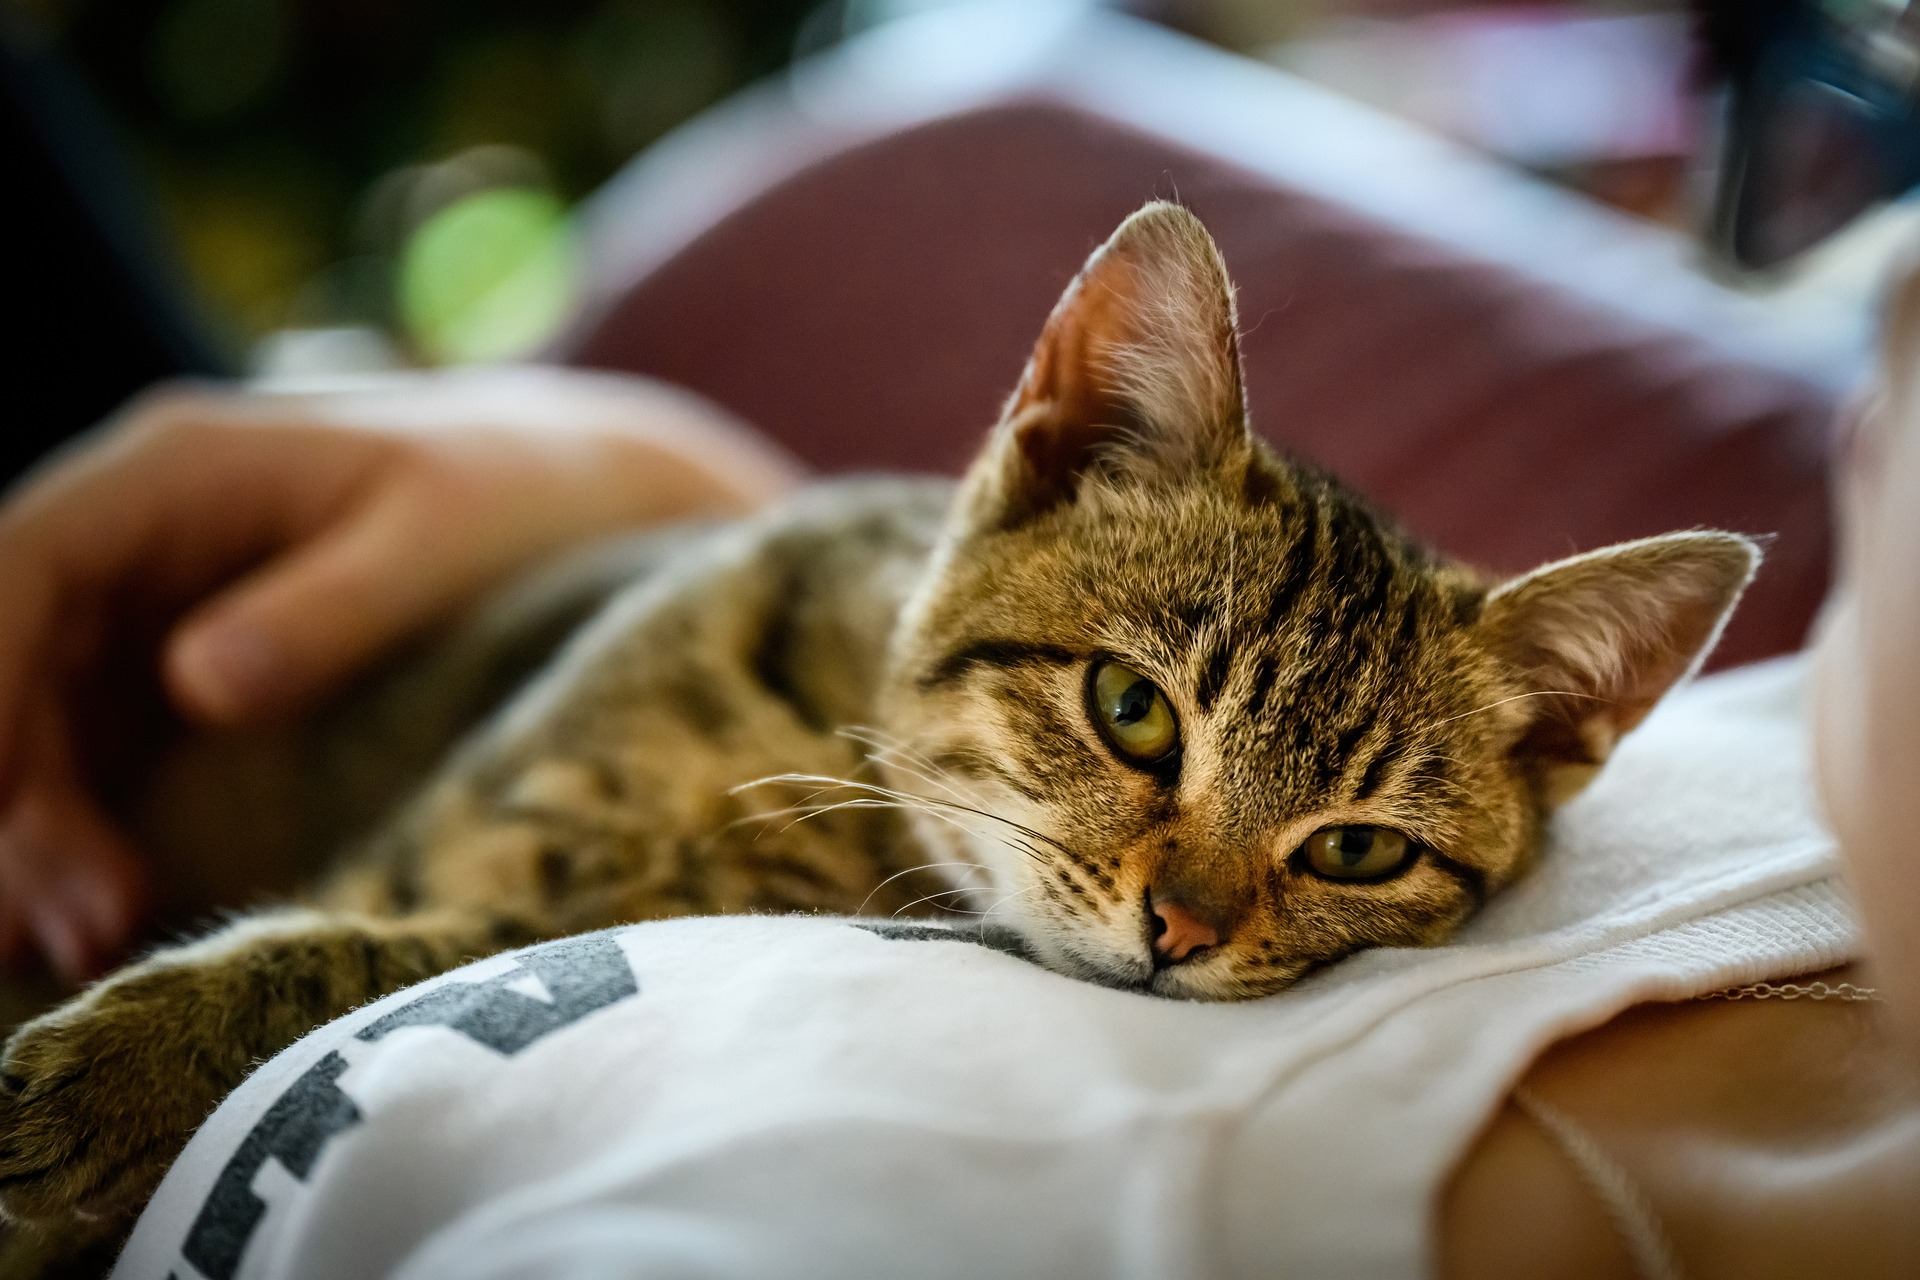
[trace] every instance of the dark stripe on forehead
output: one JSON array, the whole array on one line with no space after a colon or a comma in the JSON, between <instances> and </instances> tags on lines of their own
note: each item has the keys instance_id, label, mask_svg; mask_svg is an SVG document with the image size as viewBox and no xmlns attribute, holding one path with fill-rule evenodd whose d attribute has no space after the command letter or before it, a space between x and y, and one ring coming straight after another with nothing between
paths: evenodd
<instances>
[{"instance_id":1,"label":"dark stripe on forehead","mask_svg":"<svg viewBox=\"0 0 1920 1280\"><path fill-rule=\"evenodd\" d=\"M1330 748L1318 747L1313 749L1318 756L1317 789L1322 794L1331 794L1339 780L1346 775L1348 764L1360 741L1371 728L1371 721L1363 720L1346 725Z\"/></svg>"},{"instance_id":2,"label":"dark stripe on forehead","mask_svg":"<svg viewBox=\"0 0 1920 1280\"><path fill-rule=\"evenodd\" d=\"M1274 688L1282 665L1281 660L1277 655L1269 654L1260 659L1256 667L1244 714L1248 720L1257 722L1265 708L1266 701Z\"/></svg>"},{"instance_id":3,"label":"dark stripe on forehead","mask_svg":"<svg viewBox=\"0 0 1920 1280\"><path fill-rule=\"evenodd\" d=\"M1368 800L1378 793L1389 772L1401 756L1401 749L1395 741L1389 740L1366 762L1352 799L1356 802Z\"/></svg>"},{"instance_id":4,"label":"dark stripe on forehead","mask_svg":"<svg viewBox=\"0 0 1920 1280\"><path fill-rule=\"evenodd\" d=\"M1055 666L1072 664L1081 656L1060 646L1008 640L984 640L971 643L939 660L919 681L920 689L929 690L952 683L979 667L1011 669L1041 665Z\"/></svg>"},{"instance_id":5,"label":"dark stripe on forehead","mask_svg":"<svg viewBox=\"0 0 1920 1280\"><path fill-rule=\"evenodd\" d=\"M1188 637L1196 636L1212 622L1217 611L1211 601L1188 599L1170 603L1164 608L1170 629L1182 629Z\"/></svg>"},{"instance_id":6,"label":"dark stripe on forehead","mask_svg":"<svg viewBox=\"0 0 1920 1280\"><path fill-rule=\"evenodd\" d=\"M1370 552L1355 550L1342 560L1340 575L1330 584L1340 603L1339 611L1349 625L1374 622L1382 619L1395 583L1391 567L1376 543Z\"/></svg>"},{"instance_id":7,"label":"dark stripe on forehead","mask_svg":"<svg viewBox=\"0 0 1920 1280\"><path fill-rule=\"evenodd\" d=\"M1417 644L1420 636L1424 598L1430 598L1430 594L1416 590L1411 592L1402 603L1402 608L1395 636L1396 645L1404 649L1410 649Z\"/></svg>"},{"instance_id":8,"label":"dark stripe on forehead","mask_svg":"<svg viewBox=\"0 0 1920 1280\"><path fill-rule=\"evenodd\" d=\"M1394 579L1392 560L1377 526L1367 512L1352 505L1342 505L1334 512L1336 519L1326 557L1325 582L1342 622L1348 624L1379 616L1387 603Z\"/></svg>"},{"instance_id":9,"label":"dark stripe on forehead","mask_svg":"<svg viewBox=\"0 0 1920 1280\"><path fill-rule=\"evenodd\" d=\"M1310 577L1314 562L1317 517L1309 517L1298 524L1276 567L1277 585L1269 600L1260 625L1262 635L1271 635L1281 630L1291 613Z\"/></svg>"},{"instance_id":10,"label":"dark stripe on forehead","mask_svg":"<svg viewBox=\"0 0 1920 1280\"><path fill-rule=\"evenodd\" d=\"M1204 663L1195 691L1196 704L1202 712L1210 711L1229 677L1234 645L1230 634L1223 627L1213 638L1211 649Z\"/></svg>"}]
</instances>

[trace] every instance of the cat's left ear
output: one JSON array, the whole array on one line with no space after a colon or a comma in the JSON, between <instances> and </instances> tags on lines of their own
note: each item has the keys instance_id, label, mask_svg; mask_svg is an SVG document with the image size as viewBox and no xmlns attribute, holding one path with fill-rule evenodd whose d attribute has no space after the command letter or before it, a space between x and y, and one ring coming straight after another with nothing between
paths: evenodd
<instances>
[{"instance_id":1,"label":"cat's left ear","mask_svg":"<svg viewBox=\"0 0 1920 1280\"><path fill-rule=\"evenodd\" d=\"M1521 679L1535 720L1517 750L1537 770L1549 803L1557 804L1574 795L1608 758L1619 739L1642 721L1665 692L1703 663L1759 562L1760 550L1753 540L1730 533L1703 531L1665 535L1623 544L1553 563L1501 585L1489 594L1476 628L1489 647Z\"/></svg>"},{"instance_id":2,"label":"cat's left ear","mask_svg":"<svg viewBox=\"0 0 1920 1280\"><path fill-rule=\"evenodd\" d=\"M1233 294L1220 253L1198 218L1181 206L1155 201L1129 217L1090 258L1051 313L1018 386L975 469L970 488L978 519L1009 527L1073 497L1085 475L1097 471L1142 477L1215 464L1246 443L1246 426Z\"/></svg>"}]
</instances>

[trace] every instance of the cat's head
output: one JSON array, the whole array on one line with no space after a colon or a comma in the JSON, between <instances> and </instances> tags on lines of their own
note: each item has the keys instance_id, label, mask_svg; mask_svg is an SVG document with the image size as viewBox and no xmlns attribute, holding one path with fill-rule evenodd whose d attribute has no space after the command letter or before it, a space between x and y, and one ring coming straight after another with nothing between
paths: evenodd
<instances>
[{"instance_id":1,"label":"cat's head","mask_svg":"<svg viewBox=\"0 0 1920 1280\"><path fill-rule=\"evenodd\" d=\"M976 864L992 882L982 901L1054 968L1100 981L1192 998L1242 998L1276 991L1311 969L1368 946L1435 944L1528 863L1547 812L1587 782L1614 745L1707 650L1758 560L1750 540L1719 532L1680 533L1591 552L1498 584L1422 549L1332 479L1279 457L1248 433L1230 285L1210 236L1184 208L1156 203L1133 215L1092 258L1053 311L1014 396L960 490L944 538L895 638L883 714L903 749L885 754L892 784L930 801L915 821L938 858Z\"/></svg>"}]
</instances>

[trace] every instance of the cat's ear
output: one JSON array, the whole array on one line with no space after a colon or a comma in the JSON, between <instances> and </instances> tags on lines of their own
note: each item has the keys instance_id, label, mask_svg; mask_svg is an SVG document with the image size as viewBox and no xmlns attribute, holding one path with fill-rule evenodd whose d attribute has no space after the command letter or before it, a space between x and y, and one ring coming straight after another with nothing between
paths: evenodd
<instances>
[{"instance_id":1,"label":"cat's ear","mask_svg":"<svg viewBox=\"0 0 1920 1280\"><path fill-rule=\"evenodd\" d=\"M1184 207L1156 201L1130 216L1090 258L1053 310L1009 404L976 468L973 497L995 523L1011 526L1073 496L1083 476L1094 470L1145 476L1214 464L1246 441L1246 427L1232 290L1219 251L1199 220Z\"/></svg>"},{"instance_id":2,"label":"cat's ear","mask_svg":"<svg viewBox=\"0 0 1920 1280\"><path fill-rule=\"evenodd\" d=\"M1521 680L1534 721L1517 749L1537 770L1551 805L1572 797L1607 759L1617 741L1644 718L1663 694L1702 663L1759 563L1760 552L1753 540L1730 533L1704 531L1672 534L1622 544L1553 563L1500 585L1487 596L1477 627L1488 646Z\"/></svg>"}]
</instances>

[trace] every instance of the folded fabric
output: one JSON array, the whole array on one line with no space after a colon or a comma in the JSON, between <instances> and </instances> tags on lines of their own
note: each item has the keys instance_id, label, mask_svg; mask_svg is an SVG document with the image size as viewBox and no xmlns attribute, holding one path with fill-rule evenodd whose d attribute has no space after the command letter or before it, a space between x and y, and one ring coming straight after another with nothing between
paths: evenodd
<instances>
[{"instance_id":1,"label":"folded fabric","mask_svg":"<svg viewBox=\"0 0 1920 1280\"><path fill-rule=\"evenodd\" d=\"M1182 1003L1092 986L1039 969L996 931L830 918L710 918L651 923L551 943L479 963L375 1003L311 1035L259 1069L207 1122L167 1177L113 1273L122 1280L404 1276L409 1280L670 1278L1416 1276L1428 1270L1431 1200L1477 1130L1539 1049L1644 1000L1671 1000L1834 965L1852 956L1855 934L1811 793L1800 706L1804 663L1792 658L1704 680L1675 694L1628 740L1598 782L1557 817L1543 861L1446 947L1360 954L1273 998L1233 1006Z\"/></svg>"}]
</instances>

